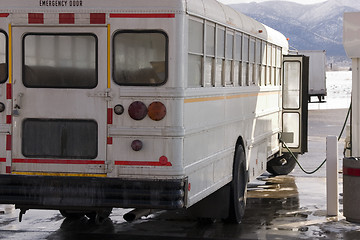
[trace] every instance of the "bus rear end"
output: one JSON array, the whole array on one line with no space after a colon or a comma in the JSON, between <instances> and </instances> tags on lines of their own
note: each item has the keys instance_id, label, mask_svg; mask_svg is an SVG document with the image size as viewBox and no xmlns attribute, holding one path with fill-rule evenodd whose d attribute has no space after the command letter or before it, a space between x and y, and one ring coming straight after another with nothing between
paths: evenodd
<instances>
[{"instance_id":1,"label":"bus rear end","mask_svg":"<svg viewBox=\"0 0 360 240\"><path fill-rule=\"evenodd\" d=\"M23 5L30 2L37 6L37 12L25 12L25 8L0 14L0 79L1 83L0 114L0 202L12 204L24 210L33 208L46 209L59 209L65 211L98 211L114 207L164 209L173 209L186 207L187 180L184 176L182 161L182 147L184 131L182 127L181 108L183 101L181 88L175 80L181 69L174 68L181 55L175 57L176 47L182 44L182 37L175 34L175 29L183 27L182 14L175 14L175 9L181 6L180 2L170 3L162 9L170 9L160 13L142 11L129 13L120 10L97 12L86 11L95 7L96 1L23 1ZM154 4L162 5L163 1Z\"/></svg>"}]
</instances>

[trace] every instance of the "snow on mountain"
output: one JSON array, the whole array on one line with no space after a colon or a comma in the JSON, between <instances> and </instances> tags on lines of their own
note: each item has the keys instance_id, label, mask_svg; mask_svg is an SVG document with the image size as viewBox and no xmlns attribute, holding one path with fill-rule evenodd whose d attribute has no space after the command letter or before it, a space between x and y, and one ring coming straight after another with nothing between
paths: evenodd
<instances>
[{"instance_id":1,"label":"snow on mountain","mask_svg":"<svg viewBox=\"0 0 360 240\"><path fill-rule=\"evenodd\" d=\"M273 28L281 32L290 39L290 45L296 49L319 50L326 50L328 57L337 57L341 59L346 59L346 55L342 43L343 12L349 12L360 11L360 1L348 0L329 0L320 4L304 5L292 2L280 1L270 1L258 3L253 2L249 3L236 4L230 5L235 9Z\"/></svg>"}]
</instances>

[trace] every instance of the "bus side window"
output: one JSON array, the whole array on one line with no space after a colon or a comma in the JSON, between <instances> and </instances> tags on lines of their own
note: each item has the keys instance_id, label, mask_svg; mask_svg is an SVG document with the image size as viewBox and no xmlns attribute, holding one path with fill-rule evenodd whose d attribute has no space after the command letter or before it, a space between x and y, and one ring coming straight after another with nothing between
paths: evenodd
<instances>
[{"instance_id":1,"label":"bus side window","mask_svg":"<svg viewBox=\"0 0 360 240\"><path fill-rule=\"evenodd\" d=\"M189 49L188 60L188 87L202 87L202 71L203 67L204 37L204 24L202 20L194 19L189 19L189 30L188 35L189 33L188 42Z\"/></svg>"},{"instance_id":2,"label":"bus side window","mask_svg":"<svg viewBox=\"0 0 360 240\"><path fill-rule=\"evenodd\" d=\"M243 43L242 60L242 80L241 85L244 86L249 86L249 73L248 69L249 61L249 36L245 35L243 37Z\"/></svg>"},{"instance_id":3,"label":"bus side window","mask_svg":"<svg viewBox=\"0 0 360 240\"><path fill-rule=\"evenodd\" d=\"M242 35L239 34L241 33L236 33L235 40L235 46L234 65L234 78L236 79L233 81L237 83L237 85L241 85L241 68L242 50Z\"/></svg>"},{"instance_id":4,"label":"bus side window","mask_svg":"<svg viewBox=\"0 0 360 240\"><path fill-rule=\"evenodd\" d=\"M223 71L224 71L224 76L225 86L233 86L233 72L234 46L234 32L230 31L227 31L226 36L226 54L225 58L226 58Z\"/></svg>"},{"instance_id":5,"label":"bus side window","mask_svg":"<svg viewBox=\"0 0 360 240\"><path fill-rule=\"evenodd\" d=\"M213 86L214 74L215 51L215 24L207 22L206 27L206 50L205 71L205 87L209 87Z\"/></svg>"},{"instance_id":6,"label":"bus side window","mask_svg":"<svg viewBox=\"0 0 360 240\"><path fill-rule=\"evenodd\" d=\"M223 86L224 70L223 72L224 67L225 55L225 27L217 25L217 38L216 36L217 41L216 46L217 44L216 53L217 54L216 57L217 57L216 62L216 69L215 82L215 86L218 87Z\"/></svg>"},{"instance_id":7,"label":"bus side window","mask_svg":"<svg viewBox=\"0 0 360 240\"><path fill-rule=\"evenodd\" d=\"M8 76L8 70L7 51L7 37L5 33L0 30L0 83L4 83L7 80Z\"/></svg>"},{"instance_id":8,"label":"bus side window","mask_svg":"<svg viewBox=\"0 0 360 240\"><path fill-rule=\"evenodd\" d=\"M261 53L262 51L261 58L261 81L260 85L262 86L266 86L266 66L267 54L267 50L266 46L267 46L266 42L262 41L261 46Z\"/></svg>"}]
</instances>

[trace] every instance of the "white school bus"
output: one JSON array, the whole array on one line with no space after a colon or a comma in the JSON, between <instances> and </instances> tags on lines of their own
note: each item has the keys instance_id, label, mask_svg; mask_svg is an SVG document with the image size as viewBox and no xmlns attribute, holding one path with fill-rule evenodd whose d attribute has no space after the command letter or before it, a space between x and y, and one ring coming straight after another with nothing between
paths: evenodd
<instances>
[{"instance_id":1,"label":"white school bus","mask_svg":"<svg viewBox=\"0 0 360 240\"><path fill-rule=\"evenodd\" d=\"M96 213L100 217L109 216L111 208L160 209L189 209L199 216L226 218L239 223L244 213L247 183L268 170L275 174L288 174L296 164L281 147L280 138L296 153L306 152L306 100L306 59L301 56L288 56L288 41L282 34L214 0L121 0L1 0L0 16L0 204L15 204L22 214L29 209L58 209L66 216Z\"/></svg>"}]
</instances>

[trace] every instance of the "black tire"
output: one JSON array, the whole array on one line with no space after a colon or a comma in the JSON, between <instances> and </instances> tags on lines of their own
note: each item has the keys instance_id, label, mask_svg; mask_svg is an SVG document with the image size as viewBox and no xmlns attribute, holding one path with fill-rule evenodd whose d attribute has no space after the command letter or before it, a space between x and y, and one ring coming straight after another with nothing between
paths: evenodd
<instances>
[{"instance_id":1,"label":"black tire","mask_svg":"<svg viewBox=\"0 0 360 240\"><path fill-rule=\"evenodd\" d=\"M230 185L230 198L229 215L226 221L232 223L240 223L243 217L245 212L246 202L247 184L248 178L246 168L246 159L244 149L242 145L239 145L236 150L234 159L233 174L233 179Z\"/></svg>"},{"instance_id":2,"label":"black tire","mask_svg":"<svg viewBox=\"0 0 360 240\"><path fill-rule=\"evenodd\" d=\"M64 210L60 210L61 215L65 217L65 218L72 219L79 219L83 217L84 217L84 213L73 211Z\"/></svg>"},{"instance_id":3,"label":"black tire","mask_svg":"<svg viewBox=\"0 0 360 240\"><path fill-rule=\"evenodd\" d=\"M109 209L104 209L97 212L89 212L85 214L91 221L95 221L98 224L100 224L109 217L112 211L112 208L107 208Z\"/></svg>"},{"instance_id":4,"label":"black tire","mask_svg":"<svg viewBox=\"0 0 360 240\"><path fill-rule=\"evenodd\" d=\"M292 172L296 165L296 161L292 155L288 153L284 153L284 155L275 158L271 160L267 163L267 171L272 174L276 176L281 175L287 175L291 172ZM294 154L297 159L298 154Z\"/></svg>"}]
</instances>

